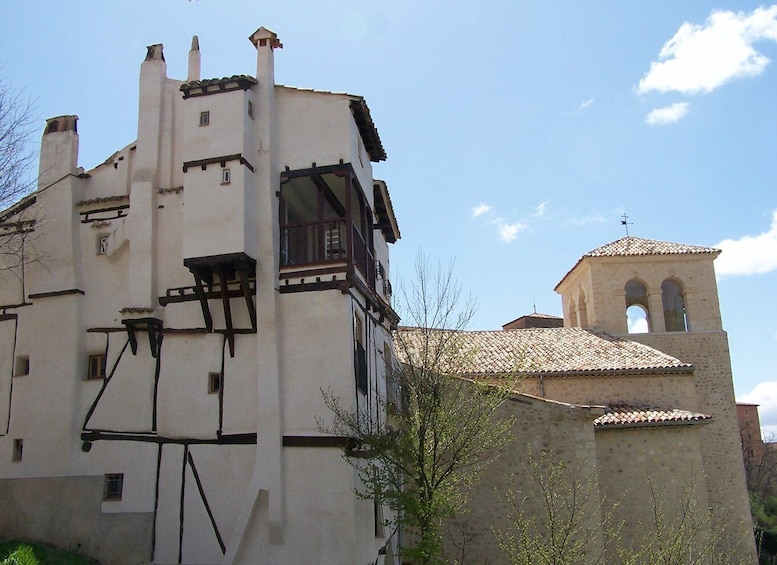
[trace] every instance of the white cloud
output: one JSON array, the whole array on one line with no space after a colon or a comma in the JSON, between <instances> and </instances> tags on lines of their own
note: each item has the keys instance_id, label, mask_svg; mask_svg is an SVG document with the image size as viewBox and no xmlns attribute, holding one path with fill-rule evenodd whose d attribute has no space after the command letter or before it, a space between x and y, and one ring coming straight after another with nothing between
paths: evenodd
<instances>
[{"instance_id":1,"label":"white cloud","mask_svg":"<svg viewBox=\"0 0 777 565\"><path fill-rule=\"evenodd\" d=\"M484 203L472 208L472 217L476 218L480 217L485 224L489 226L494 226L499 237L504 243L509 243L517 239L519 233L529 229L530 219L540 218L546 213L549 208L548 202L544 201L535 207L525 223L518 221L510 223L504 216L500 216L492 206Z\"/></svg>"},{"instance_id":2,"label":"white cloud","mask_svg":"<svg viewBox=\"0 0 777 565\"><path fill-rule=\"evenodd\" d=\"M663 125L676 122L686 115L689 107L689 103L676 103L669 106L652 110L645 118L645 122L650 125Z\"/></svg>"},{"instance_id":3,"label":"white cloud","mask_svg":"<svg viewBox=\"0 0 777 565\"><path fill-rule=\"evenodd\" d=\"M759 418L761 422L762 432L764 439L771 438L777 438L777 381L766 381L756 385L751 392L737 398L738 402L750 403L759 405Z\"/></svg>"},{"instance_id":4,"label":"white cloud","mask_svg":"<svg viewBox=\"0 0 777 565\"><path fill-rule=\"evenodd\" d=\"M762 274L777 270L777 209L772 214L772 222L769 230L758 235L747 235L735 240L731 239L724 240L714 246L722 250L721 254L714 264L718 275L743 275Z\"/></svg>"},{"instance_id":5,"label":"white cloud","mask_svg":"<svg viewBox=\"0 0 777 565\"><path fill-rule=\"evenodd\" d=\"M714 10L703 25L684 23L670 40L665 43L659 54L659 61L651 63L650 69L636 87L639 94L653 91L664 92L676 91L686 94L707 93L736 78L757 76L762 73L769 62L769 58L754 49L753 44L758 41L777 41L777 4L767 8L761 7L749 13Z\"/></svg>"},{"instance_id":6,"label":"white cloud","mask_svg":"<svg viewBox=\"0 0 777 565\"><path fill-rule=\"evenodd\" d=\"M501 238L506 244L516 239L519 233L528 227L524 224L519 223L509 224L502 222L499 226L498 230Z\"/></svg>"},{"instance_id":7,"label":"white cloud","mask_svg":"<svg viewBox=\"0 0 777 565\"><path fill-rule=\"evenodd\" d=\"M599 213L595 213L579 218L572 218L572 223L579 226L583 226L590 223L601 223L605 222L605 218Z\"/></svg>"},{"instance_id":8,"label":"white cloud","mask_svg":"<svg viewBox=\"0 0 777 565\"><path fill-rule=\"evenodd\" d=\"M777 381L765 381L757 384L752 391L738 398L737 401L748 403L759 404L759 415L763 416L770 413L777 415Z\"/></svg>"},{"instance_id":9,"label":"white cloud","mask_svg":"<svg viewBox=\"0 0 777 565\"><path fill-rule=\"evenodd\" d=\"M582 111L592 105L594 101L594 98L590 98L579 105L578 110Z\"/></svg>"},{"instance_id":10,"label":"white cloud","mask_svg":"<svg viewBox=\"0 0 777 565\"><path fill-rule=\"evenodd\" d=\"M762 438L763 440L770 443L777 441L777 425L761 425Z\"/></svg>"},{"instance_id":11,"label":"white cloud","mask_svg":"<svg viewBox=\"0 0 777 565\"><path fill-rule=\"evenodd\" d=\"M472 217L478 217L492 210L492 206L482 203L472 208Z\"/></svg>"},{"instance_id":12,"label":"white cloud","mask_svg":"<svg viewBox=\"0 0 777 565\"><path fill-rule=\"evenodd\" d=\"M628 321L628 334L636 334L649 333L648 321L644 318L633 321L631 320Z\"/></svg>"},{"instance_id":13,"label":"white cloud","mask_svg":"<svg viewBox=\"0 0 777 565\"><path fill-rule=\"evenodd\" d=\"M544 201L535 207L532 216L539 218L543 217L545 213L549 208L548 201Z\"/></svg>"},{"instance_id":14,"label":"white cloud","mask_svg":"<svg viewBox=\"0 0 777 565\"><path fill-rule=\"evenodd\" d=\"M649 328L646 311L639 306L633 305L626 310L628 333L631 334L648 333Z\"/></svg>"}]
</instances>

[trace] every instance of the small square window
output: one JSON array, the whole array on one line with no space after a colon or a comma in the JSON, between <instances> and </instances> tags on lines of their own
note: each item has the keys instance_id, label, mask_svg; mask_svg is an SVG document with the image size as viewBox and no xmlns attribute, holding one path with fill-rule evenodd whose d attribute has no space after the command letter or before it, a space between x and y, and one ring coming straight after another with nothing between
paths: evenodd
<instances>
[{"instance_id":1,"label":"small square window","mask_svg":"<svg viewBox=\"0 0 777 565\"><path fill-rule=\"evenodd\" d=\"M200 118L199 125L201 126L205 126L209 125L209 111L204 111L200 113Z\"/></svg>"},{"instance_id":2,"label":"small square window","mask_svg":"<svg viewBox=\"0 0 777 565\"><path fill-rule=\"evenodd\" d=\"M14 369L14 376L21 376L28 375L30 366L29 363L29 356L24 355L16 357Z\"/></svg>"},{"instance_id":3,"label":"small square window","mask_svg":"<svg viewBox=\"0 0 777 565\"><path fill-rule=\"evenodd\" d=\"M221 388L221 374L217 372L210 372L208 378L208 390L209 394L214 394L219 392Z\"/></svg>"},{"instance_id":4,"label":"small square window","mask_svg":"<svg viewBox=\"0 0 777 565\"><path fill-rule=\"evenodd\" d=\"M123 473L115 473L111 474L106 474L104 480L104 493L103 500L110 501L117 501L122 499L123 489L123 480L124 476Z\"/></svg>"},{"instance_id":5,"label":"small square window","mask_svg":"<svg viewBox=\"0 0 777 565\"><path fill-rule=\"evenodd\" d=\"M14 439L13 444L13 450L12 461L21 461L23 454L23 439Z\"/></svg>"},{"instance_id":6,"label":"small square window","mask_svg":"<svg viewBox=\"0 0 777 565\"><path fill-rule=\"evenodd\" d=\"M108 253L108 246L109 236L99 236L97 242L97 255L104 255Z\"/></svg>"},{"instance_id":7,"label":"small square window","mask_svg":"<svg viewBox=\"0 0 777 565\"><path fill-rule=\"evenodd\" d=\"M98 354L94 355L90 355L88 359L88 366L87 379L98 379L105 378L106 374L106 356L103 354Z\"/></svg>"},{"instance_id":8,"label":"small square window","mask_svg":"<svg viewBox=\"0 0 777 565\"><path fill-rule=\"evenodd\" d=\"M253 114L253 105L252 101L249 100L248 102L247 111L249 117L253 119L254 115Z\"/></svg>"},{"instance_id":9,"label":"small square window","mask_svg":"<svg viewBox=\"0 0 777 565\"><path fill-rule=\"evenodd\" d=\"M221 172L222 172L222 179L221 184L229 184L231 181L231 173L229 168L223 168Z\"/></svg>"}]
</instances>

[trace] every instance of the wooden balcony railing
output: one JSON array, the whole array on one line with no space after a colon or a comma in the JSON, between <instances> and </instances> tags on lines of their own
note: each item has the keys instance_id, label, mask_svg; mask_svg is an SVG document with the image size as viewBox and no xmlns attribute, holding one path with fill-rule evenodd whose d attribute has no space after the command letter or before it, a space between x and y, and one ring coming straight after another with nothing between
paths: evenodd
<instances>
[{"instance_id":1,"label":"wooden balcony railing","mask_svg":"<svg viewBox=\"0 0 777 565\"><path fill-rule=\"evenodd\" d=\"M331 263L351 263L361 272L371 289L375 290L375 262L373 254L356 226L351 226L351 245L349 250L348 239L348 222L344 219L340 219L281 226L281 248L280 259L281 267L295 266L302 267Z\"/></svg>"}]
</instances>

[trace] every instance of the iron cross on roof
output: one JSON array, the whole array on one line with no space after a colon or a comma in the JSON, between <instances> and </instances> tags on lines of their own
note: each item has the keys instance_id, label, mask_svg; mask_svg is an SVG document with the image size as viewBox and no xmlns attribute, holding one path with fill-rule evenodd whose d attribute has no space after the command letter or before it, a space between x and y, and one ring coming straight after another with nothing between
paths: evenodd
<instances>
[{"instance_id":1,"label":"iron cross on roof","mask_svg":"<svg viewBox=\"0 0 777 565\"><path fill-rule=\"evenodd\" d=\"M629 222L628 219L629 218L626 213L624 213L620 222L622 224L621 225L625 226L626 234L627 238L629 235L628 225L633 225L633 222Z\"/></svg>"}]
</instances>

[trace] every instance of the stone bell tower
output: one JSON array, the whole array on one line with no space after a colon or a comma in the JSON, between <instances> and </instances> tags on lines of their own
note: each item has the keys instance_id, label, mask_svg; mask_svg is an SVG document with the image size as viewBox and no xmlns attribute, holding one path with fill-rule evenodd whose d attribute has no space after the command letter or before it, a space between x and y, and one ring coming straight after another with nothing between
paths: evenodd
<instances>
[{"instance_id":1,"label":"stone bell tower","mask_svg":"<svg viewBox=\"0 0 777 565\"><path fill-rule=\"evenodd\" d=\"M722 548L730 551L747 562L755 562L755 548L740 444L727 333L723 330L713 261L721 251L705 247L659 241L627 236L586 253L554 288L562 297L565 327L594 328L637 341L694 365L694 384L697 405L681 407L713 416L710 423L699 430L705 468L699 470L699 481L706 481L713 517L726 524L720 542ZM631 323L636 319L642 320L639 324Z\"/></svg>"}]
</instances>

